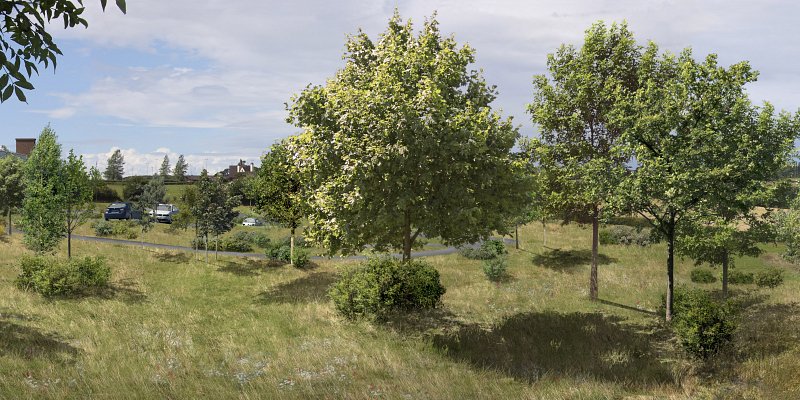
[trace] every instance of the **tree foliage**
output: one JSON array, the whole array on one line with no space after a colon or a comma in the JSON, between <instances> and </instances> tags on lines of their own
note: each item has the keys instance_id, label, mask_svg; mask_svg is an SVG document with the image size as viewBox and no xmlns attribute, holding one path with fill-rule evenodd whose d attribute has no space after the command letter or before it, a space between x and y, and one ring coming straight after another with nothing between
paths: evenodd
<instances>
[{"instance_id":1,"label":"tree foliage","mask_svg":"<svg viewBox=\"0 0 800 400\"><path fill-rule=\"evenodd\" d=\"M240 204L238 196L231 196L225 183L219 178L212 178L208 176L208 172L204 169L201 174L199 181L196 184L197 192L192 209L192 212L196 218L196 231L199 238L204 238L206 243L206 259L208 249L207 245L209 236L213 236L217 237L231 230L233 226L233 219L239 214L233 209Z\"/></svg>"},{"instance_id":2,"label":"tree foliage","mask_svg":"<svg viewBox=\"0 0 800 400\"><path fill-rule=\"evenodd\" d=\"M68 243L68 258L71 258L71 239L73 232L90 218L94 210L92 199L93 193L89 175L87 172L82 156L76 156L73 150L70 150L68 157L63 163L61 175L61 188L63 201L62 208L64 215L65 231L67 235Z\"/></svg>"},{"instance_id":3,"label":"tree foliage","mask_svg":"<svg viewBox=\"0 0 800 400\"><path fill-rule=\"evenodd\" d=\"M104 176L107 181L117 181L122 180L124 172L124 157L122 154L120 149L116 149L108 159L107 162L107 167L104 173Z\"/></svg>"},{"instance_id":4,"label":"tree foliage","mask_svg":"<svg viewBox=\"0 0 800 400\"><path fill-rule=\"evenodd\" d=\"M170 163L168 155L165 155L159 170L159 174L162 178L166 179L170 174Z\"/></svg>"},{"instance_id":5,"label":"tree foliage","mask_svg":"<svg viewBox=\"0 0 800 400\"><path fill-rule=\"evenodd\" d=\"M62 176L61 145L57 142L56 132L47 126L42 131L33 150L23 168L24 194L21 217L21 222L25 235L24 241L27 247L39 253L50 252L56 247L65 234L64 214L61 207L63 203Z\"/></svg>"},{"instance_id":6,"label":"tree foliage","mask_svg":"<svg viewBox=\"0 0 800 400\"><path fill-rule=\"evenodd\" d=\"M667 266L668 282L666 303L667 319L671 319L675 242L680 239L681 227L692 221L692 215L712 215L727 208L719 205L731 202L736 193L745 192L777 170L772 167L783 162L797 129L791 126L792 117L783 112L776 117L772 106L754 107L749 100L743 86L756 80L757 74L747 62L740 62L725 68L718 64L716 55L709 55L702 61L695 60L689 48L676 56L669 54L659 55L656 44L650 44L640 60L640 88L628 104L630 129L625 132L636 161L636 168L624 180L620 193L625 193L624 204L641 215L666 239L668 248Z\"/></svg>"},{"instance_id":7,"label":"tree foliage","mask_svg":"<svg viewBox=\"0 0 800 400\"><path fill-rule=\"evenodd\" d=\"M173 171L173 175L177 182L184 182L186 178L186 174L188 170L188 163L186 163L185 159L183 154L181 154L175 164Z\"/></svg>"},{"instance_id":8,"label":"tree foliage","mask_svg":"<svg viewBox=\"0 0 800 400\"><path fill-rule=\"evenodd\" d=\"M621 105L637 88L637 64L640 48L625 23L608 27L599 21L586 31L583 47L577 49L570 45L562 45L556 53L548 55L548 70L550 77L539 75L534 78L534 101L527 107L541 132L541 142L532 145L538 153L538 160L542 173L543 193L554 193L545 186L556 186L558 195L540 198L584 215L592 221L592 258L589 296L596 300L598 291L597 280L599 219L607 210L619 182L625 174L625 164L630 159L621 137L625 127L620 121ZM546 214L547 208L539 208Z\"/></svg>"},{"instance_id":9,"label":"tree foliage","mask_svg":"<svg viewBox=\"0 0 800 400\"><path fill-rule=\"evenodd\" d=\"M291 159L292 155L287 147L287 142L283 141L272 146L269 152L262 157L262 164L252 184L252 191L256 201L256 207L263 216L269 220L274 221L290 229L290 260L294 260L294 245L295 231L300 225L307 212L307 204L304 197L304 189L300 180L300 175Z\"/></svg>"},{"instance_id":10,"label":"tree foliage","mask_svg":"<svg viewBox=\"0 0 800 400\"><path fill-rule=\"evenodd\" d=\"M11 214L14 209L22 206L24 186L22 173L23 163L21 159L13 156L0 157L0 213L7 217L7 231L10 236L12 233Z\"/></svg>"},{"instance_id":11,"label":"tree foliage","mask_svg":"<svg viewBox=\"0 0 800 400\"><path fill-rule=\"evenodd\" d=\"M306 235L332 252L353 253L372 243L377 250L401 249L407 260L417 236L440 237L447 245L473 242L494 232L507 232L510 218L527 202L528 186L520 165L512 160L510 151L519 135L510 119L504 119L490 107L497 90L485 82L480 72L467 69L476 58L472 47L458 45L454 38L441 36L435 16L425 22L419 34L415 36L411 22L404 23L396 12L384 33L375 42L362 32L350 37L346 43L345 66L322 86L308 87L289 104L290 122L304 131L287 145L303 178L313 190L308 196L310 226Z\"/></svg>"},{"instance_id":12,"label":"tree foliage","mask_svg":"<svg viewBox=\"0 0 800 400\"><path fill-rule=\"evenodd\" d=\"M62 53L47 30L53 26L56 21L63 20L64 29L71 28L81 25L88 26L88 22L82 17L84 9L82 0L0 0L0 102L4 102L15 95L19 101L26 102L24 90L32 90L33 86L30 80L34 73L38 74L40 65L56 67L57 59ZM115 0L118 8L124 13L126 9L125 0ZM101 4L104 9L108 0L101 0Z\"/></svg>"},{"instance_id":13,"label":"tree foliage","mask_svg":"<svg viewBox=\"0 0 800 400\"><path fill-rule=\"evenodd\" d=\"M155 175L143 186L141 195L139 195L136 201L137 207L146 212L144 212L140 221L139 221L142 227L142 231L145 232L149 230L154 220L156 220L157 214L157 206L165 202L166 190L163 177L159 175ZM152 210L153 214L151 217L147 210Z\"/></svg>"}]
</instances>

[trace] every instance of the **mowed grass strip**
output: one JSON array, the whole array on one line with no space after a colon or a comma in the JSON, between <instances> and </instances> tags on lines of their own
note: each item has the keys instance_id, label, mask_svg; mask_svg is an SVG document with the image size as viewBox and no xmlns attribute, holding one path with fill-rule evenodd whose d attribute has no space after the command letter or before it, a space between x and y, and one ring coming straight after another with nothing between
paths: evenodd
<instances>
[{"instance_id":1,"label":"mowed grass strip","mask_svg":"<svg viewBox=\"0 0 800 400\"><path fill-rule=\"evenodd\" d=\"M323 260L304 271L255 259L222 257L207 264L190 254L74 241L74 255L104 255L113 269L111 288L88 297L50 300L14 287L18 258L26 254L19 235L0 238L0 398L373 398L543 398L552 399L611 398L646 395L674 398L722 397L789 398L800 383L800 356L797 314L798 272L776 255L780 248L768 245L769 253L759 258L737 260L736 270L756 271L773 264L785 270L786 283L775 290L757 290L754 285L733 286L739 296L755 299L744 313L734 347L711 363L701 364L686 358L656 314L665 280L665 249L662 243L648 247L601 246L600 303L587 300L589 230L573 225L549 224L545 247L539 223L520 228L521 250L509 249L509 278L497 283L487 281L478 262L454 255L427 258L440 272L447 291L442 308L420 313L393 316L386 323L346 322L337 317L325 291L349 263ZM690 285L691 260L679 260L676 269L678 283ZM718 284L701 285L714 290Z\"/></svg>"}]
</instances>

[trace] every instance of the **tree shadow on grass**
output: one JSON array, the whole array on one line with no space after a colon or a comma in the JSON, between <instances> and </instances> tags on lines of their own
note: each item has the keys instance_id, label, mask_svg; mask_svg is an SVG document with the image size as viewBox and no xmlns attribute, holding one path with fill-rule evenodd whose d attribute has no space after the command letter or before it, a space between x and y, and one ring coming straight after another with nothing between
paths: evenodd
<instances>
[{"instance_id":1,"label":"tree shadow on grass","mask_svg":"<svg viewBox=\"0 0 800 400\"><path fill-rule=\"evenodd\" d=\"M138 289L138 283L131 279L123 279L111 283L106 287L98 291L97 295L102 298L107 299L116 299L128 304L140 304L147 301L147 296L145 293Z\"/></svg>"},{"instance_id":2,"label":"tree shadow on grass","mask_svg":"<svg viewBox=\"0 0 800 400\"><path fill-rule=\"evenodd\" d=\"M188 263L191 259L190 255L184 252L174 252L176 253L168 252L164 253L158 252L154 256L158 261L171 263L182 264Z\"/></svg>"},{"instance_id":3,"label":"tree shadow on grass","mask_svg":"<svg viewBox=\"0 0 800 400\"><path fill-rule=\"evenodd\" d=\"M53 362L70 363L78 353L78 349L68 344L56 334L44 333L34 328L16 323L9 319L15 319L13 315L4 313L0 318L0 357L18 357L26 360L43 359Z\"/></svg>"},{"instance_id":4,"label":"tree shadow on grass","mask_svg":"<svg viewBox=\"0 0 800 400\"><path fill-rule=\"evenodd\" d=\"M0 233L0 243L2 243L6 244L10 243L10 239L6 234L2 233ZM2 229L1 226L0 229Z\"/></svg>"},{"instance_id":5,"label":"tree shadow on grass","mask_svg":"<svg viewBox=\"0 0 800 400\"><path fill-rule=\"evenodd\" d=\"M532 261L535 265L539 265L551 269L570 272L580 267L587 265L591 263L591 250L567 250L553 249L533 256ZM599 265L606 265L617 261L617 259L602 254L598 254L598 259Z\"/></svg>"},{"instance_id":6,"label":"tree shadow on grass","mask_svg":"<svg viewBox=\"0 0 800 400\"><path fill-rule=\"evenodd\" d=\"M672 372L660 362L655 343L660 339L658 334L637 331L635 327L620 323L621 318L605 316L599 313L580 313L564 314L552 312L517 314L488 330L478 325L465 326L455 333L434 336L432 344L450 358L492 371L501 371L516 379L527 382L534 382L546 375L583 376L601 380L616 382L626 386L639 387L674 383Z\"/></svg>"},{"instance_id":7,"label":"tree shadow on grass","mask_svg":"<svg viewBox=\"0 0 800 400\"><path fill-rule=\"evenodd\" d=\"M271 268L276 268L282 266L283 263L270 260L248 258L240 261L230 261L218 267L218 271L233 274L239 276L256 276Z\"/></svg>"},{"instance_id":8,"label":"tree shadow on grass","mask_svg":"<svg viewBox=\"0 0 800 400\"><path fill-rule=\"evenodd\" d=\"M294 280L276 285L268 290L257 295L256 302L264 304L288 303L297 304L328 301L327 293L328 289L336 280L338 275L332 272L315 272Z\"/></svg>"}]
</instances>

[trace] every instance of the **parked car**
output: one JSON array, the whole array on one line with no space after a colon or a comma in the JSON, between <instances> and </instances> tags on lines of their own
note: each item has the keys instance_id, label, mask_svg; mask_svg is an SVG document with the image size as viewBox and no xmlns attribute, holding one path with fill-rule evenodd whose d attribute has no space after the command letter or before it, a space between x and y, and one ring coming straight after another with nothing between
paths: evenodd
<instances>
[{"instance_id":1,"label":"parked car","mask_svg":"<svg viewBox=\"0 0 800 400\"><path fill-rule=\"evenodd\" d=\"M262 226L263 222L259 219L250 217L251 218L245 218L242 223L242 226Z\"/></svg>"},{"instance_id":2,"label":"parked car","mask_svg":"<svg viewBox=\"0 0 800 400\"><path fill-rule=\"evenodd\" d=\"M141 219L141 212L137 210L134 210L131 203L123 202L116 202L110 204L107 208L103 215L105 220L107 221L111 219L123 219L127 220L134 219Z\"/></svg>"},{"instance_id":3,"label":"parked car","mask_svg":"<svg viewBox=\"0 0 800 400\"><path fill-rule=\"evenodd\" d=\"M156 212L155 219L159 222L171 224L173 219L174 215L178 214L179 210L177 207L171 204L159 204L156 208ZM151 209L147 209L148 213L153 218L153 212Z\"/></svg>"}]
</instances>

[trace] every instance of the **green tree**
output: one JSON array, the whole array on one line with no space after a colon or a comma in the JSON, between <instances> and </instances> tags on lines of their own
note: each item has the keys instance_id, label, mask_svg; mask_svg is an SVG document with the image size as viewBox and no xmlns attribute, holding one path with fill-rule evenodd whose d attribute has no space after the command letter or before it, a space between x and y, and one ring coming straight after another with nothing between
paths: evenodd
<instances>
[{"instance_id":1,"label":"green tree","mask_svg":"<svg viewBox=\"0 0 800 400\"><path fill-rule=\"evenodd\" d=\"M160 168L159 173L159 174L162 178L166 179L169 177L170 173L170 164L168 155L165 155Z\"/></svg>"},{"instance_id":2,"label":"green tree","mask_svg":"<svg viewBox=\"0 0 800 400\"><path fill-rule=\"evenodd\" d=\"M61 146L57 141L56 134L48 124L42 131L33 150L23 168L23 183L25 188L21 216L21 223L25 236L24 241L27 247L39 253L50 252L57 246L65 233L64 215L62 207L63 202Z\"/></svg>"},{"instance_id":3,"label":"green tree","mask_svg":"<svg viewBox=\"0 0 800 400\"><path fill-rule=\"evenodd\" d=\"M12 156L0 157L0 212L4 212L7 217L7 231L8 235L12 235L12 225L11 216L13 209L17 208L22 206L24 189L22 171L23 167L23 163L19 158Z\"/></svg>"},{"instance_id":4,"label":"green tree","mask_svg":"<svg viewBox=\"0 0 800 400\"><path fill-rule=\"evenodd\" d=\"M96 166L92 166L89 170L89 181L92 192L92 200L97 202L97 195L107 186L103 180L102 175L100 171Z\"/></svg>"},{"instance_id":5,"label":"green tree","mask_svg":"<svg viewBox=\"0 0 800 400\"><path fill-rule=\"evenodd\" d=\"M158 205L164 203L166 195L166 189L164 183L164 178L156 174L143 186L141 195L138 196L137 203L137 208L143 210L142 217L139 222L143 233L147 232L151 229L153 221L157 220L157 209ZM152 216L151 216L147 209L152 210Z\"/></svg>"},{"instance_id":6,"label":"green tree","mask_svg":"<svg viewBox=\"0 0 800 400\"><path fill-rule=\"evenodd\" d=\"M0 101L5 102L15 93L18 101L27 101L23 90L32 90L33 86L29 81L34 72L39 73L37 65L42 65L46 68L51 65L56 68L57 56L63 54L55 43L47 28L57 24L56 22L63 20L64 28L73 28L79 25L88 26L87 21L81 17L84 10L82 0L75 2L71 0L0 0L0 40L0 92ZM116 0L117 7L124 13L126 9L125 0ZM108 0L100 0L104 10Z\"/></svg>"},{"instance_id":7,"label":"green tree","mask_svg":"<svg viewBox=\"0 0 800 400\"><path fill-rule=\"evenodd\" d=\"M791 204L790 208L786 210L779 210L773 217L772 224L773 222L776 232L776 239L786 245L786 249L783 254L783 258L791 262L796 264L800 263L800 197L796 197Z\"/></svg>"},{"instance_id":8,"label":"green tree","mask_svg":"<svg viewBox=\"0 0 800 400\"><path fill-rule=\"evenodd\" d=\"M304 199L304 192L298 171L291 159L291 154L288 150L286 140L272 146L269 152L262 157L262 164L252 184L252 191L256 200L256 206L259 211L266 219L277 222L290 229L290 263L294 263L294 247L295 231L300 225L307 212L307 205Z\"/></svg>"},{"instance_id":9,"label":"green tree","mask_svg":"<svg viewBox=\"0 0 800 400\"><path fill-rule=\"evenodd\" d=\"M291 100L289 122L302 129L302 134L287 144L302 178L309 186L309 237L333 252L353 253L372 243L376 250L401 249L404 259L409 259L412 247L419 236L441 237L444 243L454 245L472 242L496 232L507 233L511 218L527 203L528 186L522 167L512 159L510 152L520 134L509 119L503 119L489 107L496 94L494 87L487 85L480 72L466 69L475 59L475 51L469 46L459 46L453 37L442 37L435 16L426 22L419 34L415 36L411 22L404 23L396 11L385 32L374 43L363 31L350 37L346 43L345 66L322 86L309 87Z\"/></svg>"},{"instance_id":10,"label":"green tree","mask_svg":"<svg viewBox=\"0 0 800 400\"><path fill-rule=\"evenodd\" d=\"M73 150L70 150L68 157L63 163L61 174L60 188L61 194L60 198L63 200L61 207L64 217L64 230L67 236L67 242L68 258L71 258L71 239L73 232L90 218L94 210L92 199L93 193L89 175L88 174L82 156L76 156Z\"/></svg>"},{"instance_id":11,"label":"green tree","mask_svg":"<svg viewBox=\"0 0 800 400\"><path fill-rule=\"evenodd\" d=\"M219 177L215 178L208 177L208 172L204 169L196 185L197 195L192 212L196 217L196 227L197 237L205 240L206 262L208 262L208 238L212 235L218 240L219 236L231 230L233 226L233 220L238 213L233 209L240 204L237 196L231 196L226 186Z\"/></svg>"},{"instance_id":12,"label":"green tree","mask_svg":"<svg viewBox=\"0 0 800 400\"><path fill-rule=\"evenodd\" d=\"M107 167L104 173L104 176L107 181L118 181L122 180L124 172L124 157L122 154L120 149L116 149L108 159L107 162Z\"/></svg>"},{"instance_id":13,"label":"green tree","mask_svg":"<svg viewBox=\"0 0 800 400\"><path fill-rule=\"evenodd\" d=\"M183 154L181 154L175 164L173 171L173 175L175 179L179 182L184 182L186 179L186 174L188 169L188 165L186 162Z\"/></svg>"},{"instance_id":14,"label":"green tree","mask_svg":"<svg viewBox=\"0 0 800 400\"><path fill-rule=\"evenodd\" d=\"M622 203L641 215L667 240L667 275L666 320L672 320L675 245L683 227L690 223L694 214L707 215L723 209L719 205L731 200L731 193L738 193L761 181L765 175L777 171L760 171L763 164L769 168L784 157L785 146L789 145L796 131L775 127L792 119L784 113L776 119L772 108L768 105L760 109L751 105L744 87L748 83L755 81L757 74L747 62L739 62L726 68L719 66L716 55L710 55L702 62L695 61L689 48L677 56L669 54L659 55L657 46L651 43L640 60L640 85L635 97L628 104L630 113L629 128L625 133L636 160L636 166L623 182L620 193L626 194Z\"/></svg>"},{"instance_id":15,"label":"green tree","mask_svg":"<svg viewBox=\"0 0 800 400\"><path fill-rule=\"evenodd\" d=\"M601 21L591 26L586 32L583 46L579 50L570 45L562 45L556 53L548 55L549 80L544 74L534 77L534 101L527 107L541 132L541 147L548 147L546 155L539 158L542 170L557 178L565 202L575 209L589 213L592 225L592 254L589 287L590 298L596 301L598 294L598 268L599 224L601 217L609 212L610 199L616 194L618 183L625 173L625 164L630 158L621 139L624 127L617 119L621 102L635 91L637 83L637 61L640 49L625 23L606 26Z\"/></svg>"}]
</instances>

